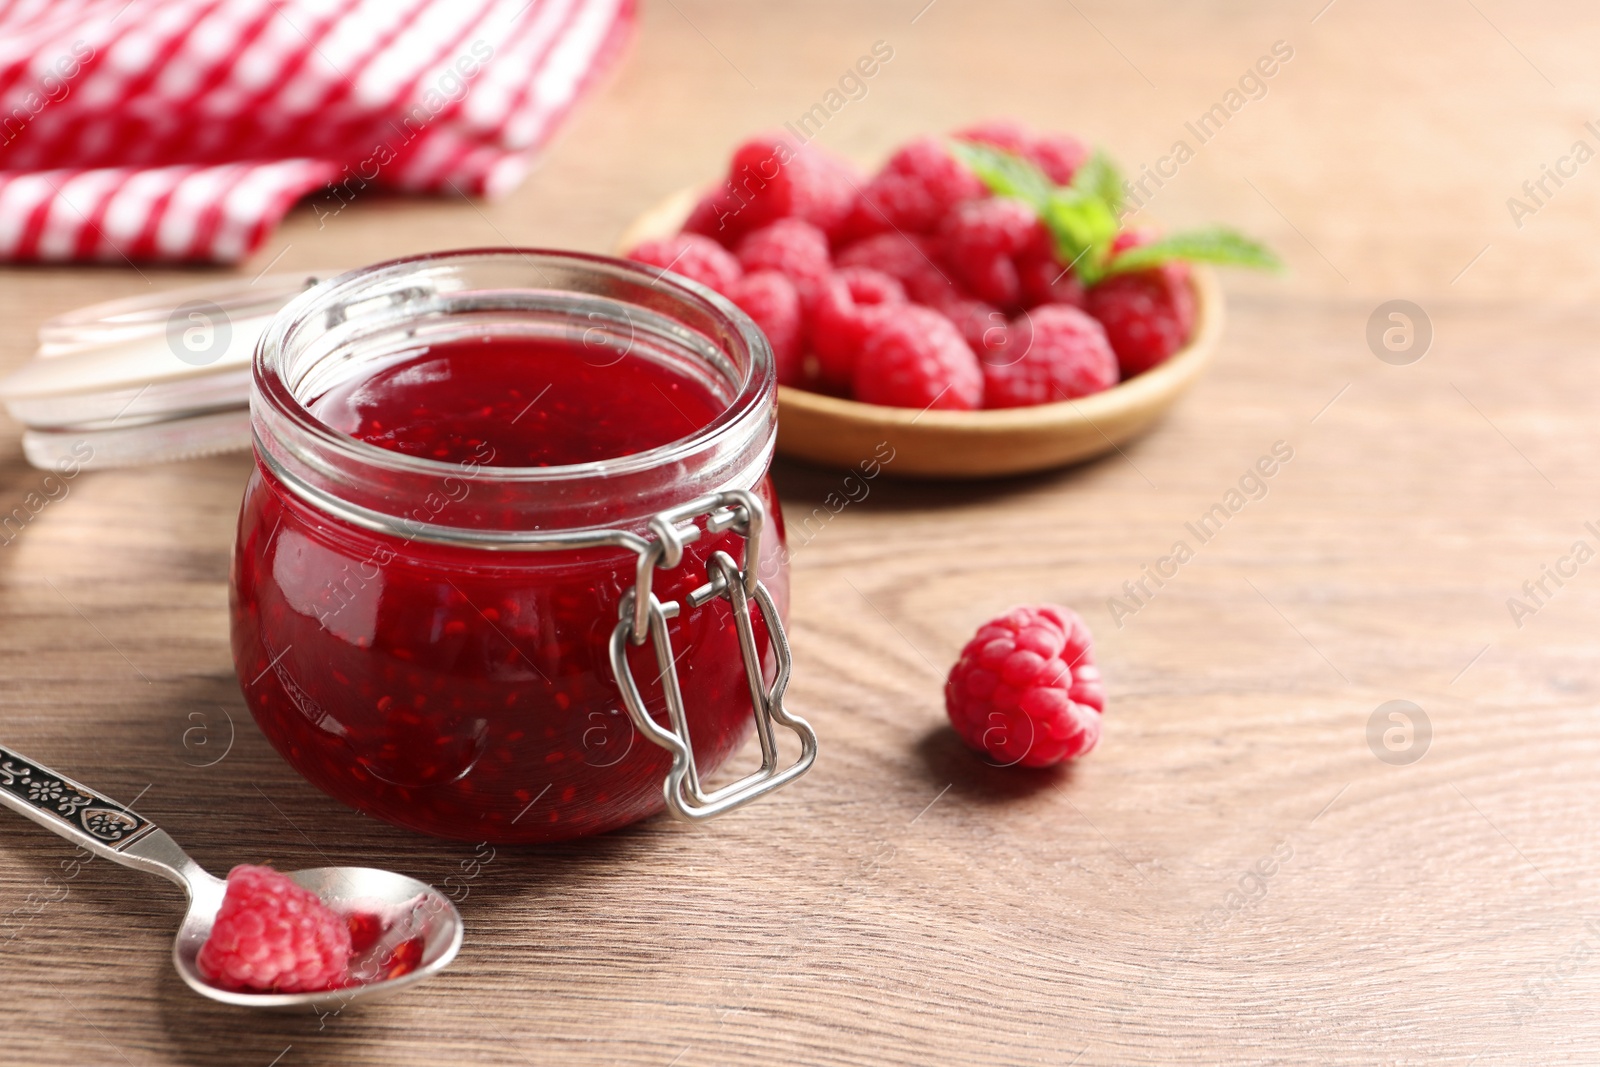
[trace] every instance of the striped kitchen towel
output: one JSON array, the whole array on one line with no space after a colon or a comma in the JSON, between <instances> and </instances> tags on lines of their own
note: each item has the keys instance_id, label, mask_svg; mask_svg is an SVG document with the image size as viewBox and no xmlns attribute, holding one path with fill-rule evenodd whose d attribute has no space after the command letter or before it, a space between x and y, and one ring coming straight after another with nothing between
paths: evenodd
<instances>
[{"instance_id":1,"label":"striped kitchen towel","mask_svg":"<svg viewBox=\"0 0 1600 1067\"><path fill-rule=\"evenodd\" d=\"M493 196L515 185L571 104L619 52L633 26L634 0L0 0L0 261L238 261L253 252L292 204L305 197L323 221L369 189Z\"/></svg>"}]
</instances>

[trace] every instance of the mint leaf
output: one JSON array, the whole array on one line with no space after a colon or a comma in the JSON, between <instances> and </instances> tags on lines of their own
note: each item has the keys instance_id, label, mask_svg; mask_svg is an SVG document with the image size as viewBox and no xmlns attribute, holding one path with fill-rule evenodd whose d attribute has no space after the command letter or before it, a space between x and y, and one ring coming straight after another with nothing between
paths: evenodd
<instances>
[{"instance_id":1,"label":"mint leaf","mask_svg":"<svg viewBox=\"0 0 1600 1067\"><path fill-rule=\"evenodd\" d=\"M1076 273L1085 285L1094 285L1108 275L1144 269L1176 260L1282 271L1282 262L1264 246L1224 227L1178 232L1112 256L1112 246L1121 226L1123 178L1110 156L1098 149L1081 165L1069 186L1056 186L1040 168L1021 156L982 143L951 141L948 148L996 196L1019 200L1032 208L1050 232L1058 259Z\"/></svg>"},{"instance_id":2,"label":"mint leaf","mask_svg":"<svg viewBox=\"0 0 1600 1067\"><path fill-rule=\"evenodd\" d=\"M994 195L1018 200L1033 208L1052 235L1058 258L1088 280L1097 278L1118 227L1116 208L1105 200L1107 186L1115 186L1120 204L1120 177L1103 153L1080 169L1080 174L1088 172L1082 187L1076 179L1071 187L1056 186L1034 163L1015 154L983 144L957 141L951 143L952 153L972 171Z\"/></svg>"},{"instance_id":3,"label":"mint leaf","mask_svg":"<svg viewBox=\"0 0 1600 1067\"><path fill-rule=\"evenodd\" d=\"M1120 216L1123 203L1123 180L1119 170L1109 156L1102 150L1096 149L1073 176L1071 187L1088 196L1097 198L1108 206L1114 215Z\"/></svg>"},{"instance_id":4,"label":"mint leaf","mask_svg":"<svg viewBox=\"0 0 1600 1067\"><path fill-rule=\"evenodd\" d=\"M1020 200L1029 205L1042 217L1045 212L1045 206L1054 188L1048 177L1031 162L1013 154L985 144L952 140L949 144L953 154L973 172L994 195Z\"/></svg>"},{"instance_id":5,"label":"mint leaf","mask_svg":"<svg viewBox=\"0 0 1600 1067\"><path fill-rule=\"evenodd\" d=\"M1274 253L1261 244L1222 226L1168 234L1150 243L1126 249L1110 262L1107 272L1112 274L1144 269L1175 260L1281 271L1284 265Z\"/></svg>"},{"instance_id":6,"label":"mint leaf","mask_svg":"<svg viewBox=\"0 0 1600 1067\"><path fill-rule=\"evenodd\" d=\"M1103 273L1103 267L1118 229L1118 221L1115 211L1101 198L1070 187L1056 189L1049 198L1041 217L1054 239L1058 260L1071 267L1086 284L1093 284Z\"/></svg>"}]
</instances>

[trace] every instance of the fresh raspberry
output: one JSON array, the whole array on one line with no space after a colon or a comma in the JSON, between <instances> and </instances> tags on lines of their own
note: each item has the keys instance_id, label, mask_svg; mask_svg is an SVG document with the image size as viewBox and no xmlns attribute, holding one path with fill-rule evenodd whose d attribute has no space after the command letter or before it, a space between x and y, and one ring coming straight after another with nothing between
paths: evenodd
<instances>
[{"instance_id":1,"label":"fresh raspberry","mask_svg":"<svg viewBox=\"0 0 1600 1067\"><path fill-rule=\"evenodd\" d=\"M867 403L923 409L972 410L982 405L983 376L979 363L957 329L948 319L929 308L908 304L880 317L870 328L856 361L853 383L854 398Z\"/></svg>"},{"instance_id":2,"label":"fresh raspberry","mask_svg":"<svg viewBox=\"0 0 1600 1067\"><path fill-rule=\"evenodd\" d=\"M1065 305L1045 305L1023 314L1013 325L998 350L984 354L985 404L991 408L1021 407L1077 398L1105 390L1118 382L1118 361L1100 323L1081 310Z\"/></svg>"},{"instance_id":3,"label":"fresh raspberry","mask_svg":"<svg viewBox=\"0 0 1600 1067\"><path fill-rule=\"evenodd\" d=\"M1088 155L1088 149L1076 138L1063 134L1036 134L1025 125L1011 120L990 120L957 132L954 136L961 140L988 145L1027 159L1038 167L1057 185L1068 185Z\"/></svg>"},{"instance_id":4,"label":"fresh raspberry","mask_svg":"<svg viewBox=\"0 0 1600 1067\"><path fill-rule=\"evenodd\" d=\"M824 233L811 224L798 219L781 219L744 237L738 247L738 258L744 270L750 272L769 270L781 272L806 296L832 271L828 239Z\"/></svg>"},{"instance_id":5,"label":"fresh raspberry","mask_svg":"<svg viewBox=\"0 0 1600 1067\"><path fill-rule=\"evenodd\" d=\"M946 706L952 725L968 746L1007 766L1046 767L1092 751L1100 736L1106 694L1093 657L1093 638L1083 620L1073 610L1053 605L1017 608L984 624L963 649L945 684Z\"/></svg>"},{"instance_id":6,"label":"fresh raspberry","mask_svg":"<svg viewBox=\"0 0 1600 1067\"><path fill-rule=\"evenodd\" d=\"M840 236L860 199L868 178L855 164L826 151L808 142L800 151L805 162L805 181L808 187L807 209L793 211L794 215L814 224L832 240Z\"/></svg>"},{"instance_id":7,"label":"fresh raspberry","mask_svg":"<svg viewBox=\"0 0 1600 1067\"><path fill-rule=\"evenodd\" d=\"M1025 306L1030 307L1046 304L1065 304L1081 308L1085 301L1085 289L1077 275L1062 264L1052 251L1029 250L1017 259L1017 270Z\"/></svg>"},{"instance_id":8,"label":"fresh raspberry","mask_svg":"<svg viewBox=\"0 0 1600 1067\"><path fill-rule=\"evenodd\" d=\"M954 157L936 137L922 137L908 143L892 156L881 171L862 191L861 200L844 230L851 236L866 236L892 229L910 233L925 233L933 231L947 212L961 201L988 196L988 191L982 182Z\"/></svg>"},{"instance_id":9,"label":"fresh raspberry","mask_svg":"<svg viewBox=\"0 0 1600 1067\"><path fill-rule=\"evenodd\" d=\"M1070 135L1060 134L1045 134L1036 139L1027 153L1028 157L1057 185L1070 185L1077 171L1088 158L1090 152L1083 143Z\"/></svg>"},{"instance_id":10,"label":"fresh raspberry","mask_svg":"<svg viewBox=\"0 0 1600 1067\"><path fill-rule=\"evenodd\" d=\"M946 317L956 326L971 349L981 357L987 353L997 351L1004 343L1010 329L1010 323L1003 311L966 293L956 286L945 286L934 299L924 304Z\"/></svg>"},{"instance_id":11,"label":"fresh raspberry","mask_svg":"<svg viewBox=\"0 0 1600 1067\"><path fill-rule=\"evenodd\" d=\"M848 164L810 144L803 144L788 135L766 135L750 139L735 150L724 185L714 191L696 207L684 228L711 236L731 248L740 237L782 218L799 218L832 235L849 217L858 197L859 178Z\"/></svg>"},{"instance_id":12,"label":"fresh raspberry","mask_svg":"<svg viewBox=\"0 0 1600 1067\"><path fill-rule=\"evenodd\" d=\"M196 964L204 979L222 988L266 992L312 992L333 989L345 983L352 949L352 934L344 919L324 905L317 895L267 866L239 865L229 873L223 902L208 938L197 956Z\"/></svg>"},{"instance_id":13,"label":"fresh raspberry","mask_svg":"<svg viewBox=\"0 0 1600 1067\"><path fill-rule=\"evenodd\" d=\"M1111 254L1112 258L1127 249L1151 243L1157 235L1149 230L1142 228L1123 229L1114 236L1111 248Z\"/></svg>"},{"instance_id":14,"label":"fresh raspberry","mask_svg":"<svg viewBox=\"0 0 1600 1067\"><path fill-rule=\"evenodd\" d=\"M794 284L783 274L775 270L757 270L743 276L727 290L728 298L746 312L766 336L772 347L778 382L783 385L799 385L802 377L802 325L801 302Z\"/></svg>"},{"instance_id":15,"label":"fresh raspberry","mask_svg":"<svg viewBox=\"0 0 1600 1067\"><path fill-rule=\"evenodd\" d=\"M842 248L834 260L839 268L860 267L879 271L899 281L912 301L932 306L953 289L953 281L939 266L937 241L930 237L897 233L883 233L859 241Z\"/></svg>"},{"instance_id":16,"label":"fresh raspberry","mask_svg":"<svg viewBox=\"0 0 1600 1067\"><path fill-rule=\"evenodd\" d=\"M704 194L696 203L682 227L682 232L701 234L726 245L733 238L724 225L724 215L731 215L730 199L725 189L718 187Z\"/></svg>"},{"instance_id":17,"label":"fresh raspberry","mask_svg":"<svg viewBox=\"0 0 1600 1067\"><path fill-rule=\"evenodd\" d=\"M1013 258L1026 250L1048 248L1048 233L1032 209L1020 201L1007 198L992 198L961 203L944 219L939 232L940 247L944 263L981 299L1004 308L1019 308L1022 300L1021 282Z\"/></svg>"},{"instance_id":18,"label":"fresh raspberry","mask_svg":"<svg viewBox=\"0 0 1600 1067\"><path fill-rule=\"evenodd\" d=\"M1195 319L1195 303L1188 264L1171 262L1149 269L1113 275L1090 288L1086 294L1085 309L1101 322L1120 363L1122 378L1129 378L1161 364L1188 341Z\"/></svg>"},{"instance_id":19,"label":"fresh raspberry","mask_svg":"<svg viewBox=\"0 0 1600 1067\"><path fill-rule=\"evenodd\" d=\"M627 254L629 259L676 273L723 293L743 274L742 268L733 255L709 238L694 233L681 233L673 236L644 241Z\"/></svg>"},{"instance_id":20,"label":"fresh raspberry","mask_svg":"<svg viewBox=\"0 0 1600 1067\"><path fill-rule=\"evenodd\" d=\"M1031 128L1019 121L1007 119L997 119L984 121L958 131L952 135L954 139L989 146L1016 155L1027 157L1035 140L1035 135Z\"/></svg>"},{"instance_id":21,"label":"fresh raspberry","mask_svg":"<svg viewBox=\"0 0 1600 1067\"><path fill-rule=\"evenodd\" d=\"M879 320L907 303L905 291L892 277L874 270L856 267L838 270L821 284L811 312L810 335L811 349L817 360L821 384L826 388L842 392L850 390L857 360L867 335Z\"/></svg>"},{"instance_id":22,"label":"fresh raspberry","mask_svg":"<svg viewBox=\"0 0 1600 1067\"><path fill-rule=\"evenodd\" d=\"M924 237L894 233L885 233L863 239L841 248L834 259L838 267L861 267L876 270L901 280L920 267L931 265L937 249L933 241Z\"/></svg>"}]
</instances>

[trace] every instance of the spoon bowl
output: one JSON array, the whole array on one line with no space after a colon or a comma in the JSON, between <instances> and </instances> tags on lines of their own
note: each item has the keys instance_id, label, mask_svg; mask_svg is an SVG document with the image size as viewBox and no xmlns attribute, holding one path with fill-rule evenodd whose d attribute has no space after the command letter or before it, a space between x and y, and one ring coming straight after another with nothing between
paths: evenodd
<instances>
[{"instance_id":1,"label":"spoon bowl","mask_svg":"<svg viewBox=\"0 0 1600 1067\"><path fill-rule=\"evenodd\" d=\"M463 943L464 925L452 901L424 882L389 871L362 867L325 867L294 872L287 875L337 913L370 916L378 920L380 934L350 961L351 984L329 990L293 993L236 991L210 984L199 971L196 958L209 936L225 895L226 882L203 870L172 838L144 816L16 752L0 747L0 803L63 837L118 864L160 875L184 888L190 902L174 943L173 962L183 981L197 993L226 1004L257 1009L339 1011L353 1003L390 995L436 974L454 959ZM394 954L403 947L416 956L401 973L389 977Z\"/></svg>"},{"instance_id":2,"label":"spoon bowl","mask_svg":"<svg viewBox=\"0 0 1600 1067\"><path fill-rule=\"evenodd\" d=\"M333 911L379 915L385 922L385 932L371 948L352 957L351 970L356 982L352 986L320 992L294 993L256 993L223 989L208 983L197 967L197 955L210 934L226 882L213 878L193 896L174 945L173 962L184 982L196 992L217 1001L238 1006L279 1010L309 1009L318 1012L341 1010L358 997L364 1002L387 996L432 976L452 961L461 947L465 927L452 901L424 882L386 870L361 867L323 867L285 873L297 884L317 894ZM385 959L398 946L413 939L421 940L421 956L415 967L396 977L381 977Z\"/></svg>"}]
</instances>

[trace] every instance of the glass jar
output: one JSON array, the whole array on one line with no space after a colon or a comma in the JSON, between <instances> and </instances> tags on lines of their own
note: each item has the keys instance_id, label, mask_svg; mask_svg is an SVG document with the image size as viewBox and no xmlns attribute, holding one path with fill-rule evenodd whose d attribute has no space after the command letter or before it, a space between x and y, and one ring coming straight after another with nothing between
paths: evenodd
<instances>
[{"instance_id":1,"label":"glass jar","mask_svg":"<svg viewBox=\"0 0 1600 1067\"><path fill-rule=\"evenodd\" d=\"M280 754L315 786L367 814L426 833L472 841L539 842L604 832L667 808L688 819L716 815L795 778L813 762L815 735L782 704L790 664L782 627L789 593L783 525L768 473L777 424L771 348L752 322L718 294L634 263L572 253L506 249L424 255L352 271L300 295L270 323L255 354L251 410L256 466L245 492L232 568L231 629L236 670L255 721ZM584 462L512 467L496 436L521 434L540 413L538 396L509 418L537 382L510 380L483 391L486 430L460 448L419 456L412 440L378 445L326 420L326 397L358 395L423 352L481 361L489 351L541 353L539 367L594 410L568 428L600 452ZM676 439L627 454L627 439L660 403L639 388L668 375L710 401ZM740 747L753 726L760 742L761 768L715 791L702 781ZM799 737L799 756L790 763L781 754L776 722Z\"/></svg>"}]
</instances>

